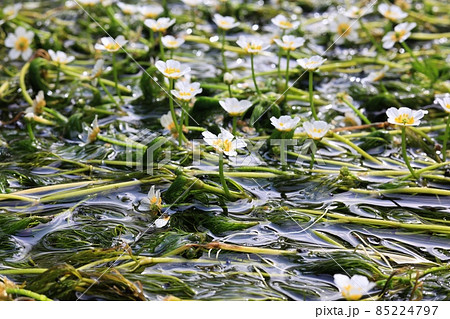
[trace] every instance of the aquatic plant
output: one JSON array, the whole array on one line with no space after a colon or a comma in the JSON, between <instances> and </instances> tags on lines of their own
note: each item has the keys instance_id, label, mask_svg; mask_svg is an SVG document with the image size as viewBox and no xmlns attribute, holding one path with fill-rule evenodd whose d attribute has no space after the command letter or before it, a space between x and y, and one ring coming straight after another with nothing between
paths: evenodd
<instances>
[{"instance_id":1,"label":"aquatic plant","mask_svg":"<svg viewBox=\"0 0 450 319\"><path fill-rule=\"evenodd\" d=\"M448 22L449 4L440 1L350 2L285 1L274 4L253 1L212 3L198 0L129 3L107 0L78 0L0 5L0 131L0 300L302 300L445 300L449 298L449 175L448 148L450 129Z\"/></svg>"}]
</instances>

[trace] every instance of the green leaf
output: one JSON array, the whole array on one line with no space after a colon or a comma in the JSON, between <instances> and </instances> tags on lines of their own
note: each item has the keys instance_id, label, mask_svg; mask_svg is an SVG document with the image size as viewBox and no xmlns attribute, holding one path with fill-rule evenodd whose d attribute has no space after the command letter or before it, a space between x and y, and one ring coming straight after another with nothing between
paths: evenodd
<instances>
[{"instance_id":1,"label":"green leaf","mask_svg":"<svg viewBox=\"0 0 450 319\"><path fill-rule=\"evenodd\" d=\"M46 60L42 58L37 58L31 61L28 76L29 79L32 87L35 91L39 91L41 90L45 92L47 92L49 87L48 84L44 79L48 65L47 60Z\"/></svg>"}]
</instances>

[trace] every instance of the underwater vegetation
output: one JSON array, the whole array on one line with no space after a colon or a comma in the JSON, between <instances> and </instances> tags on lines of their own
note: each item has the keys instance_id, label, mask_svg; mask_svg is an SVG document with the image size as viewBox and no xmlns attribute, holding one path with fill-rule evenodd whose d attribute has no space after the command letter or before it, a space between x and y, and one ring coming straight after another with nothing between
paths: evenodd
<instances>
[{"instance_id":1,"label":"underwater vegetation","mask_svg":"<svg viewBox=\"0 0 450 319\"><path fill-rule=\"evenodd\" d=\"M450 300L450 41L450 3L435 0L355 1L276 0L270 1L213 0L153 1L77 0L1 2L0 8L0 146L0 300Z\"/></svg>"}]
</instances>

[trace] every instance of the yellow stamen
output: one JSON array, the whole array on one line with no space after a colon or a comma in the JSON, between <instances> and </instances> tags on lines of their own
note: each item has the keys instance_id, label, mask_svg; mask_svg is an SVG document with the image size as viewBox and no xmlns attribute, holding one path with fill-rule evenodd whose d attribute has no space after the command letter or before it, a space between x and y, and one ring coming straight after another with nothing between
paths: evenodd
<instances>
[{"instance_id":1,"label":"yellow stamen","mask_svg":"<svg viewBox=\"0 0 450 319\"><path fill-rule=\"evenodd\" d=\"M279 24L283 26L288 28L292 28L293 24L290 22L286 20L282 21L280 21Z\"/></svg>"},{"instance_id":2,"label":"yellow stamen","mask_svg":"<svg viewBox=\"0 0 450 319\"><path fill-rule=\"evenodd\" d=\"M343 288L342 294L347 300L351 300L354 301L359 300L362 296L362 294L351 294L352 285L348 285L344 287Z\"/></svg>"},{"instance_id":3,"label":"yellow stamen","mask_svg":"<svg viewBox=\"0 0 450 319\"><path fill-rule=\"evenodd\" d=\"M164 72L165 73L169 74L180 73L181 71L180 69L176 68L166 68Z\"/></svg>"},{"instance_id":4,"label":"yellow stamen","mask_svg":"<svg viewBox=\"0 0 450 319\"><path fill-rule=\"evenodd\" d=\"M18 51L22 51L22 52L28 49L29 45L30 44L28 39L25 37L22 36L18 38L15 43L15 49Z\"/></svg>"},{"instance_id":5,"label":"yellow stamen","mask_svg":"<svg viewBox=\"0 0 450 319\"><path fill-rule=\"evenodd\" d=\"M119 49L119 45L115 43L109 43L105 45L105 48L109 51L114 51Z\"/></svg>"},{"instance_id":6,"label":"yellow stamen","mask_svg":"<svg viewBox=\"0 0 450 319\"><path fill-rule=\"evenodd\" d=\"M395 118L395 122L401 124L414 124L414 117L411 116L411 117L407 114L401 114Z\"/></svg>"},{"instance_id":7,"label":"yellow stamen","mask_svg":"<svg viewBox=\"0 0 450 319\"><path fill-rule=\"evenodd\" d=\"M251 48L251 50L259 51L263 48L262 47L261 45L251 44L251 43L247 45L246 49L248 52Z\"/></svg>"},{"instance_id":8,"label":"yellow stamen","mask_svg":"<svg viewBox=\"0 0 450 319\"><path fill-rule=\"evenodd\" d=\"M340 23L337 28L337 32L338 34L344 36L342 37L347 37L350 33L351 29L349 24L345 23Z\"/></svg>"},{"instance_id":9,"label":"yellow stamen","mask_svg":"<svg viewBox=\"0 0 450 319\"><path fill-rule=\"evenodd\" d=\"M96 127L94 129L93 127L91 134L89 134L88 139L90 141L95 141L97 138L97 136L100 132L100 128Z\"/></svg>"}]
</instances>

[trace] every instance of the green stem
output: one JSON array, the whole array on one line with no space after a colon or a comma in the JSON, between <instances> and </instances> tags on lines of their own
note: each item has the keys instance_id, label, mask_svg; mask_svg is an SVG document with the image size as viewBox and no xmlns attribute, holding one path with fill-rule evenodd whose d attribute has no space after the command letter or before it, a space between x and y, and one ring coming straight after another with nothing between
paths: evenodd
<instances>
[{"instance_id":1,"label":"green stem","mask_svg":"<svg viewBox=\"0 0 450 319\"><path fill-rule=\"evenodd\" d=\"M113 103L115 103L118 107L118 103L117 102L109 91L106 87L104 83L102 82L104 81L98 81L98 82L104 91Z\"/></svg>"},{"instance_id":2,"label":"green stem","mask_svg":"<svg viewBox=\"0 0 450 319\"><path fill-rule=\"evenodd\" d=\"M407 42L401 42L401 44L403 47L410 55L414 60L416 63L420 64L420 62L419 61L410 48L406 43Z\"/></svg>"},{"instance_id":3,"label":"green stem","mask_svg":"<svg viewBox=\"0 0 450 319\"><path fill-rule=\"evenodd\" d=\"M221 30L221 52L223 63L224 68L224 72L228 72L228 69L225 54L225 39L226 31L222 29Z\"/></svg>"},{"instance_id":4,"label":"green stem","mask_svg":"<svg viewBox=\"0 0 450 319\"><path fill-rule=\"evenodd\" d=\"M442 158L445 163L446 160L447 146L448 138L450 134L450 115L448 115L446 126L446 128L443 142L442 153Z\"/></svg>"},{"instance_id":5,"label":"green stem","mask_svg":"<svg viewBox=\"0 0 450 319\"><path fill-rule=\"evenodd\" d=\"M402 152L403 158L411 174L414 178L418 179L418 178L415 172L411 166L409 160L406 149L406 127L404 126L403 125L401 129L402 133Z\"/></svg>"},{"instance_id":6,"label":"green stem","mask_svg":"<svg viewBox=\"0 0 450 319\"><path fill-rule=\"evenodd\" d=\"M145 151L147 148L148 147L144 145L139 143L134 142L132 143L126 143L128 142L118 140L104 136L99 134L98 136L97 134L97 139L105 142L108 143L120 146L127 148L131 148L140 149Z\"/></svg>"},{"instance_id":7,"label":"green stem","mask_svg":"<svg viewBox=\"0 0 450 319\"><path fill-rule=\"evenodd\" d=\"M25 76L30 66L30 62L26 62L28 63L25 63L20 72L19 80L20 86L22 92L21 92L24 98L31 106L33 105L33 101L29 94L28 94L25 82Z\"/></svg>"},{"instance_id":8,"label":"green stem","mask_svg":"<svg viewBox=\"0 0 450 319\"><path fill-rule=\"evenodd\" d=\"M162 5L164 10L163 14L164 12L164 16L166 16L170 17L170 13L168 9L167 2L167 0L162 0Z\"/></svg>"},{"instance_id":9,"label":"green stem","mask_svg":"<svg viewBox=\"0 0 450 319\"><path fill-rule=\"evenodd\" d=\"M36 140L33 130L32 125L30 121L29 122L28 120L26 125L29 136L31 141L34 142Z\"/></svg>"},{"instance_id":10,"label":"green stem","mask_svg":"<svg viewBox=\"0 0 450 319\"><path fill-rule=\"evenodd\" d=\"M311 157L310 166L310 170L312 170L314 166L315 159L315 155L316 147L314 147L311 151ZM317 146L316 142L317 141L313 140L314 145Z\"/></svg>"},{"instance_id":11,"label":"green stem","mask_svg":"<svg viewBox=\"0 0 450 319\"><path fill-rule=\"evenodd\" d=\"M237 121L238 116L237 118L237 116L233 116L232 123L233 126L232 131L233 135L236 135Z\"/></svg>"},{"instance_id":12,"label":"green stem","mask_svg":"<svg viewBox=\"0 0 450 319\"><path fill-rule=\"evenodd\" d=\"M154 46L154 32L151 28L149 31L150 37L149 42L150 46L149 44L150 53L151 52Z\"/></svg>"},{"instance_id":13,"label":"green stem","mask_svg":"<svg viewBox=\"0 0 450 319\"><path fill-rule=\"evenodd\" d=\"M119 97L122 103L123 101L120 90L119 91L118 84L118 73L116 59L116 53L112 53L113 72L113 74L115 83L115 87L116 93Z\"/></svg>"},{"instance_id":14,"label":"green stem","mask_svg":"<svg viewBox=\"0 0 450 319\"><path fill-rule=\"evenodd\" d=\"M60 76L61 70L60 72L61 67L60 69L60 65L58 62L57 71L57 76L54 90L57 91L59 86L60 80Z\"/></svg>"},{"instance_id":15,"label":"green stem","mask_svg":"<svg viewBox=\"0 0 450 319\"><path fill-rule=\"evenodd\" d=\"M377 159L373 157L356 145L350 141L348 139L333 132L332 135L333 137L351 147L352 148L362 156L371 161L377 164L382 165L383 165L383 163Z\"/></svg>"},{"instance_id":16,"label":"green stem","mask_svg":"<svg viewBox=\"0 0 450 319\"><path fill-rule=\"evenodd\" d=\"M223 160L223 152L220 152L219 155L219 172L221 183L227 197L230 197L230 192L229 190L225 179L223 165L224 167Z\"/></svg>"},{"instance_id":17,"label":"green stem","mask_svg":"<svg viewBox=\"0 0 450 319\"><path fill-rule=\"evenodd\" d=\"M362 19L360 19L358 20L362 30L364 31L369 38L370 40L377 50L379 54L384 54L385 51L384 50L380 44L376 41L372 34L363 23Z\"/></svg>"},{"instance_id":18,"label":"green stem","mask_svg":"<svg viewBox=\"0 0 450 319\"><path fill-rule=\"evenodd\" d=\"M250 55L251 61L251 66L252 76L255 88L256 91L258 95L261 95L261 92L258 87L255 74L254 63L254 54L252 54Z\"/></svg>"},{"instance_id":19,"label":"green stem","mask_svg":"<svg viewBox=\"0 0 450 319\"><path fill-rule=\"evenodd\" d=\"M282 53L282 49L280 46L278 53L278 60L277 69L278 81L281 82L281 61ZM283 29L280 39L281 40L285 33L285 30Z\"/></svg>"},{"instance_id":20,"label":"green stem","mask_svg":"<svg viewBox=\"0 0 450 319\"><path fill-rule=\"evenodd\" d=\"M17 288L6 288L5 290L7 294L14 294L26 296L34 299L38 301L52 301L54 300L50 299L44 295L38 294L34 292L28 290Z\"/></svg>"},{"instance_id":21,"label":"green stem","mask_svg":"<svg viewBox=\"0 0 450 319\"><path fill-rule=\"evenodd\" d=\"M421 224L417 224L403 223L395 221L362 217L358 217L348 216L341 214L331 213L327 212L326 217L336 219L342 222L352 223L362 225L369 225L390 227L399 229L401 228L418 231L425 231L441 233L450 233L450 227L443 225ZM325 212L318 210L305 209L297 208L293 208L292 211L302 212L304 213L316 215L321 215ZM394 193L395 189L393 189L391 193ZM373 191L374 193L377 191Z\"/></svg>"},{"instance_id":22,"label":"green stem","mask_svg":"<svg viewBox=\"0 0 450 319\"><path fill-rule=\"evenodd\" d=\"M228 90L229 96L231 99L232 97L231 85L230 84L226 85L228 86Z\"/></svg>"},{"instance_id":23,"label":"green stem","mask_svg":"<svg viewBox=\"0 0 450 319\"><path fill-rule=\"evenodd\" d=\"M365 123L369 125L373 124L368 120L366 116L364 116L351 102L344 98L343 101L346 105L350 107L363 121ZM375 132L375 128L371 128L373 132L374 130Z\"/></svg>"},{"instance_id":24,"label":"green stem","mask_svg":"<svg viewBox=\"0 0 450 319\"><path fill-rule=\"evenodd\" d=\"M314 119L318 121L318 117L315 109L313 95L313 71L309 71L309 100L312 113Z\"/></svg>"},{"instance_id":25,"label":"green stem","mask_svg":"<svg viewBox=\"0 0 450 319\"><path fill-rule=\"evenodd\" d=\"M191 7L191 13L193 25L193 29L196 29L196 16L194 7Z\"/></svg>"},{"instance_id":26,"label":"green stem","mask_svg":"<svg viewBox=\"0 0 450 319\"><path fill-rule=\"evenodd\" d=\"M163 60L165 60L164 46L163 47L162 39L163 35L162 32L159 32L159 40L160 54L160 58Z\"/></svg>"},{"instance_id":27,"label":"green stem","mask_svg":"<svg viewBox=\"0 0 450 319\"><path fill-rule=\"evenodd\" d=\"M285 170L287 154L285 148L285 139L286 133L284 132L283 131L281 135L280 146L280 159L282 166L282 170Z\"/></svg>"},{"instance_id":28,"label":"green stem","mask_svg":"<svg viewBox=\"0 0 450 319\"><path fill-rule=\"evenodd\" d=\"M181 146L183 138L182 135L182 129L181 129L176 117L175 109L174 108L173 97L171 94L169 97L169 104L170 110L172 117L173 122L178 133L179 137L179 143ZM174 79L169 79L169 93L174 87Z\"/></svg>"},{"instance_id":29,"label":"green stem","mask_svg":"<svg viewBox=\"0 0 450 319\"><path fill-rule=\"evenodd\" d=\"M290 55L290 51L288 48L287 53L287 58L286 56L287 61L286 64L285 81L284 99L286 102L287 100L287 94L289 86L289 71Z\"/></svg>"},{"instance_id":30,"label":"green stem","mask_svg":"<svg viewBox=\"0 0 450 319\"><path fill-rule=\"evenodd\" d=\"M187 101L185 101L183 106L185 111L182 113L186 113L182 116L184 117L184 121L182 121L182 123L184 122L184 124L187 128L189 125L189 118L188 113L189 115L189 104L188 106L189 102Z\"/></svg>"}]
</instances>

